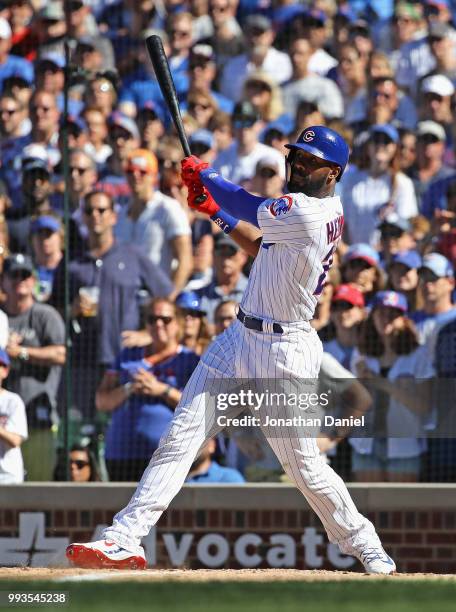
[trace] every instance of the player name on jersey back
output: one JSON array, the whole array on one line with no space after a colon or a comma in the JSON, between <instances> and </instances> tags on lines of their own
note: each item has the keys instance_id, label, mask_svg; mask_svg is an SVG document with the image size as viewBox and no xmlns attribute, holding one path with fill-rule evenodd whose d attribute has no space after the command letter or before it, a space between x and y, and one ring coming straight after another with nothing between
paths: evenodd
<instances>
[{"instance_id":1,"label":"player name on jersey back","mask_svg":"<svg viewBox=\"0 0 456 612\"><path fill-rule=\"evenodd\" d=\"M266 200L260 205L257 216L259 225L263 233L263 245L267 248L261 248L253 265L241 305L242 309L249 314L284 323L294 323L302 321L310 321L313 317L318 298L324 286L327 273L332 263L332 258L343 230L343 210L339 196L330 196L322 199L310 197L303 194L287 194L278 199Z\"/></svg>"}]
</instances>

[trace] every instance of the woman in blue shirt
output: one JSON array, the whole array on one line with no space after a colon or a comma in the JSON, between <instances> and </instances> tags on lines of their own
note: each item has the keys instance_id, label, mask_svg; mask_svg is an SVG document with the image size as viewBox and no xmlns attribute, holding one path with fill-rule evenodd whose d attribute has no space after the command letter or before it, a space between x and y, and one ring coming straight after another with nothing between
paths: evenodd
<instances>
[{"instance_id":1,"label":"woman in blue shirt","mask_svg":"<svg viewBox=\"0 0 456 612\"><path fill-rule=\"evenodd\" d=\"M181 396L181 392L190 377L200 358L194 352L182 346L179 342L179 326L176 315L176 306L170 301L163 298L152 299L147 311L146 322L152 341L148 346L126 348L121 351L112 367L107 370L99 386L96 397L97 410L112 413L112 418L106 434L105 458L110 480L115 481L135 481L139 480L169 423Z\"/></svg>"}]
</instances>

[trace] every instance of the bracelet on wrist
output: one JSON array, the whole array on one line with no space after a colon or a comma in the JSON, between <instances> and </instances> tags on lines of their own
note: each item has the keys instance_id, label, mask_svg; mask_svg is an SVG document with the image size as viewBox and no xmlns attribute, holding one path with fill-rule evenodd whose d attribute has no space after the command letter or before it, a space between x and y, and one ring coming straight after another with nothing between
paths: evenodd
<instances>
[{"instance_id":1,"label":"bracelet on wrist","mask_svg":"<svg viewBox=\"0 0 456 612\"><path fill-rule=\"evenodd\" d=\"M29 359L29 352L27 348L23 347L22 346L18 354L18 359L22 361L28 361Z\"/></svg>"},{"instance_id":2,"label":"bracelet on wrist","mask_svg":"<svg viewBox=\"0 0 456 612\"><path fill-rule=\"evenodd\" d=\"M132 382L128 382L123 385L122 386L123 389L127 398L128 397L133 393L133 384Z\"/></svg>"},{"instance_id":3,"label":"bracelet on wrist","mask_svg":"<svg viewBox=\"0 0 456 612\"><path fill-rule=\"evenodd\" d=\"M166 399L167 398L168 398L172 389L173 388L169 385L167 385L167 386L163 393L162 392L162 397Z\"/></svg>"}]
</instances>

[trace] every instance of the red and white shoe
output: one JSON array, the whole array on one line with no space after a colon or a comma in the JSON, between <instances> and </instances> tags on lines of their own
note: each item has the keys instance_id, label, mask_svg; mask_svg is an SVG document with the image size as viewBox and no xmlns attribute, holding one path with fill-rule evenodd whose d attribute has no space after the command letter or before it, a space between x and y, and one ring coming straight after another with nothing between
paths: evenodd
<instances>
[{"instance_id":1,"label":"red and white shoe","mask_svg":"<svg viewBox=\"0 0 456 612\"><path fill-rule=\"evenodd\" d=\"M136 554L129 551L108 540L100 540L95 542L83 543L74 543L68 546L66 550L66 556L72 565L79 568L102 569L130 569L134 570L138 569L143 570L147 568L147 563L144 552L142 548L140 554Z\"/></svg>"}]
</instances>

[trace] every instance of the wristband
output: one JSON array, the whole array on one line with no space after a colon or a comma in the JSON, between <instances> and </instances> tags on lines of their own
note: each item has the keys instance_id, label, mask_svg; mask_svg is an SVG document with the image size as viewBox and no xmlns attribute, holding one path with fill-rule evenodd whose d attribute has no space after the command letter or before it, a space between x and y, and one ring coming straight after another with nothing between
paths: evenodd
<instances>
[{"instance_id":1,"label":"wristband","mask_svg":"<svg viewBox=\"0 0 456 612\"><path fill-rule=\"evenodd\" d=\"M162 394L163 399L164 398L167 398L169 396L172 389L171 385L167 385L166 389L165 390Z\"/></svg>"},{"instance_id":2,"label":"wristband","mask_svg":"<svg viewBox=\"0 0 456 612\"><path fill-rule=\"evenodd\" d=\"M215 214L210 217L213 222L220 227L225 234L229 234L235 228L239 221L239 220L232 216L227 212L220 209Z\"/></svg>"}]
</instances>

